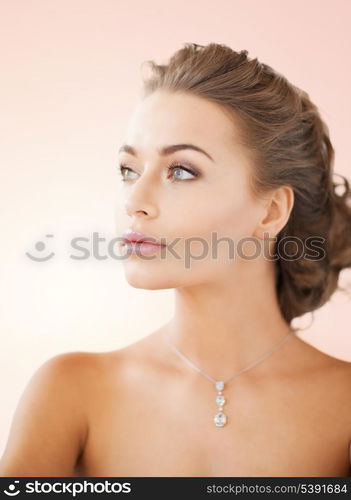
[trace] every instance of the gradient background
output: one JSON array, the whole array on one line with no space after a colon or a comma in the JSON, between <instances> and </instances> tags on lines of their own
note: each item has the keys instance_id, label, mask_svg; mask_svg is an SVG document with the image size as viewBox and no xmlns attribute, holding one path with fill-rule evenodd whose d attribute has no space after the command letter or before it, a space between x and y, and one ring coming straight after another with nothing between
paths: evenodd
<instances>
[{"instance_id":1,"label":"gradient background","mask_svg":"<svg viewBox=\"0 0 351 500\"><path fill-rule=\"evenodd\" d=\"M115 169L118 147L122 140L127 120L139 97L141 86L140 64L149 58L163 63L186 42L227 44L236 50L247 49L250 57L257 57L283 74L292 82L307 91L328 124L336 153L335 172L351 177L350 124L350 55L351 37L349 27L351 2L347 0L250 0L185 1L59 0L3 0L0 4L1 98L0 129L0 201L1 205L0 314L1 345L0 362L1 399L0 418L0 455L4 448L15 406L31 375L47 359L59 353L73 351L105 351L120 348L146 335L169 319L172 313L173 290L150 291L133 288L125 281L122 262L111 258L78 260L71 259L70 239L81 235L91 240L93 231L108 240L115 237L115 212L118 177ZM309 327L311 315L300 318L296 324L307 327L300 335L305 341L338 358L351 361L350 322L350 296L337 292L328 304L316 311L313 326ZM42 256L54 251L55 255L46 262L33 262L24 253ZM340 285L351 284L350 270L343 270ZM38 240L47 243L44 250L34 250ZM106 255L106 244L101 244L101 255Z\"/></svg>"}]
</instances>

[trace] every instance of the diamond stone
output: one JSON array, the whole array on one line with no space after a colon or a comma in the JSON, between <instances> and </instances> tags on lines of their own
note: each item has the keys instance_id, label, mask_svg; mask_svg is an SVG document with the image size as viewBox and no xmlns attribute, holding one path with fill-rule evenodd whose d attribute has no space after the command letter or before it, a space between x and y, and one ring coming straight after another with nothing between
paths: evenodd
<instances>
[{"instance_id":1,"label":"diamond stone","mask_svg":"<svg viewBox=\"0 0 351 500\"><path fill-rule=\"evenodd\" d=\"M226 416L224 413L220 412L221 413L217 413L214 418L214 422L217 427L221 427L225 425L226 423Z\"/></svg>"},{"instance_id":2,"label":"diamond stone","mask_svg":"<svg viewBox=\"0 0 351 500\"><path fill-rule=\"evenodd\" d=\"M216 398L216 404L219 406L223 406L225 402L225 397L221 395L218 395Z\"/></svg>"},{"instance_id":3,"label":"diamond stone","mask_svg":"<svg viewBox=\"0 0 351 500\"><path fill-rule=\"evenodd\" d=\"M218 391L222 391L224 388L224 382L222 381L217 381L216 384L216 388Z\"/></svg>"}]
</instances>

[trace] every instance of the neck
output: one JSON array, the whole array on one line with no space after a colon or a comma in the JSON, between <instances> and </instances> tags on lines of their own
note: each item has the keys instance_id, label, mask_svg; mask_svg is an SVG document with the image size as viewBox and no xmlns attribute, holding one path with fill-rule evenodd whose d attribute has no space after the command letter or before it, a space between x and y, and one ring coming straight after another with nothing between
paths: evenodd
<instances>
[{"instance_id":1,"label":"neck","mask_svg":"<svg viewBox=\"0 0 351 500\"><path fill-rule=\"evenodd\" d=\"M236 271L236 276L229 279L199 285L175 289L175 314L169 323L165 325L167 338L188 358L203 371L215 379L224 380L249 365L275 347L291 330L281 313L277 300L274 278L274 270L265 268L260 275L249 276L245 269L245 279L241 279ZM176 363L186 369L184 362L177 357ZM269 358L261 364L268 364Z\"/></svg>"}]
</instances>

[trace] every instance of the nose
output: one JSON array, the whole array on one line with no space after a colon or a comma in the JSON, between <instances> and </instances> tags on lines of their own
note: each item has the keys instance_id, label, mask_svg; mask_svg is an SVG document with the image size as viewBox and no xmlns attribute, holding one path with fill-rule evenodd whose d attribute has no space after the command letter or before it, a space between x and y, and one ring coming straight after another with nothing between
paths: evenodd
<instances>
[{"instance_id":1,"label":"nose","mask_svg":"<svg viewBox=\"0 0 351 500\"><path fill-rule=\"evenodd\" d=\"M124 204L126 212L130 217L134 216L148 218L153 218L157 217L159 211L155 202L155 192L152 196L150 186L151 185L147 184L146 175L144 179L139 178L130 189L127 196L126 196Z\"/></svg>"}]
</instances>

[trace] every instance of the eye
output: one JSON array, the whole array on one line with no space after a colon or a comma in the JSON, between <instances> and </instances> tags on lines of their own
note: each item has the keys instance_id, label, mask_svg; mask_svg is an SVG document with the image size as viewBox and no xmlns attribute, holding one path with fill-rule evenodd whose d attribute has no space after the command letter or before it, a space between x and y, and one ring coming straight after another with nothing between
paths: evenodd
<instances>
[{"instance_id":1,"label":"eye","mask_svg":"<svg viewBox=\"0 0 351 500\"><path fill-rule=\"evenodd\" d=\"M193 177L187 178L181 178L179 174L172 178L177 181L187 180L191 180L199 176L199 173L195 171L189 167L186 167L179 163L174 163L167 167L168 174L170 172L177 171L181 172L182 171L186 173L191 175ZM128 176L124 175L128 173L132 174L135 173L132 169L128 167L124 164L121 164L118 169L123 181L129 181L131 178L133 181L133 177Z\"/></svg>"},{"instance_id":2,"label":"eye","mask_svg":"<svg viewBox=\"0 0 351 500\"><path fill-rule=\"evenodd\" d=\"M194 178L198 177L199 173L178 163L173 163L167 168L168 172L172 172L181 171L185 172L191 175L192 177L192 178L184 179L180 178L180 176L178 175L173 179L178 180L193 180L191 179Z\"/></svg>"},{"instance_id":3,"label":"eye","mask_svg":"<svg viewBox=\"0 0 351 500\"><path fill-rule=\"evenodd\" d=\"M122 163L119 167L118 171L122 178L121 180L124 181L128 180L127 179L124 174L124 172L134 172L130 168L123 164Z\"/></svg>"}]
</instances>

